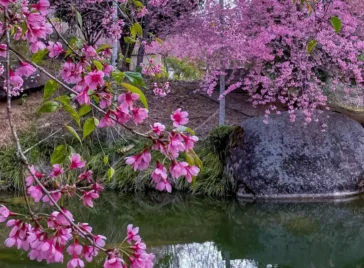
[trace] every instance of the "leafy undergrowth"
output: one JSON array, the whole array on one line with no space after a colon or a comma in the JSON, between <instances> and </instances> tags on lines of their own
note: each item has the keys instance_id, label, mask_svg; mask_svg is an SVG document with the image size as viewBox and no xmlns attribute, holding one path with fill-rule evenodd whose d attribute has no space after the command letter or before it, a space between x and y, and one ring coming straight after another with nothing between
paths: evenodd
<instances>
[{"instance_id":1,"label":"leafy undergrowth","mask_svg":"<svg viewBox=\"0 0 364 268\"><path fill-rule=\"evenodd\" d=\"M147 145L149 141L132 136L128 136L119 142L110 147L107 142L101 142L107 137L95 137L82 145L78 141L67 135L62 135L50 141L46 141L33 148L28 155L30 162L42 168L49 166L47 162L50 158L56 146L60 144L70 144L73 150L80 153L87 162L88 168L93 170L95 178L102 180L106 188L124 193L131 192L139 192L154 191L154 186L151 181L151 174L153 171L153 166L142 172L134 172L130 166L125 165L125 157L139 153ZM197 143L196 151L203 163L203 168L193 184L188 184L184 178L177 180L174 185L174 190L186 192L196 195L219 196L227 196L232 195L230 182L228 177L224 174L223 169L224 158L227 138L234 129L231 127L220 127L213 131L207 140ZM21 170L18 161L16 161L15 151L15 147L9 147L0 151L0 189L18 191L22 188L21 179ZM28 148L40 141L44 137L40 137L36 132L29 131L27 136L21 137L21 142L24 148ZM105 156L107 156L115 171L113 176L110 180L106 174L109 167L105 162ZM163 161L164 156L157 152L153 152L153 159ZM43 172L49 172L49 170L43 170Z\"/></svg>"}]
</instances>

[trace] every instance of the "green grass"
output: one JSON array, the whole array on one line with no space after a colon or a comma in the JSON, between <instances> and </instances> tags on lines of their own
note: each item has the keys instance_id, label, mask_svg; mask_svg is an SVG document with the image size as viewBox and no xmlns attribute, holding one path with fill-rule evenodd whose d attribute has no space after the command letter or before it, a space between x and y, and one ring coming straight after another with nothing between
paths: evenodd
<instances>
[{"instance_id":1,"label":"green grass","mask_svg":"<svg viewBox=\"0 0 364 268\"><path fill-rule=\"evenodd\" d=\"M60 144L67 144L71 145L75 152L80 152L82 156L87 162L88 168L92 169L97 179L103 178L106 188L124 193L154 191L153 185L151 182L151 174L153 171L153 166L142 172L134 172L129 166L125 165L125 157L139 153L150 141L129 136L110 147L107 143L99 142L94 139L84 142L82 146L70 136L63 135L42 143L31 151L28 155L30 162L41 168L49 168L49 159L56 146ZM225 175L223 169L225 158L225 149L227 145L228 139L233 129L230 127L220 127L211 133L207 141L199 142L196 147L196 151L203 163L203 168L193 184L189 184L183 177L174 183L174 188L179 191L187 192L194 195L221 196L228 196L232 194L230 182L229 178ZM21 173L19 164L16 157L16 152L14 147L8 147L0 150L0 189L17 191L21 189ZM35 134L29 135L21 137L21 143L25 149L43 139ZM107 155L115 171L113 178L107 179L106 173L109 166L104 163L104 156ZM163 162L164 156L158 152L152 152L153 159ZM31 131L27 133L37 133Z\"/></svg>"}]
</instances>

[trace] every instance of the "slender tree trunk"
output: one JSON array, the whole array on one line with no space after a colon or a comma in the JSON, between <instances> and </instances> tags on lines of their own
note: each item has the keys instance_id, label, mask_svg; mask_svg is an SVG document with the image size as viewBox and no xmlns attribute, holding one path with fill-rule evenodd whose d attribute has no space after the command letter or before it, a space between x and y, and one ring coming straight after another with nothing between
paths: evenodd
<instances>
[{"instance_id":1,"label":"slender tree trunk","mask_svg":"<svg viewBox=\"0 0 364 268\"><path fill-rule=\"evenodd\" d=\"M117 68L118 50L118 41L116 38L113 43L112 51L111 64L114 68ZM113 7L116 11L117 9L117 2L115 1L113 1ZM115 12L113 16L113 21L116 21L117 19L117 12Z\"/></svg>"},{"instance_id":2,"label":"slender tree trunk","mask_svg":"<svg viewBox=\"0 0 364 268\"><path fill-rule=\"evenodd\" d=\"M137 59L136 68L138 71L141 67L141 65L143 62L145 51L144 45L140 45L138 50ZM143 29L143 35L142 37L143 41L147 39L148 38L149 30L150 15L146 15Z\"/></svg>"},{"instance_id":3,"label":"slender tree trunk","mask_svg":"<svg viewBox=\"0 0 364 268\"><path fill-rule=\"evenodd\" d=\"M225 67L223 55L224 55L224 48L222 48L221 59L221 64L220 73L221 71L220 78L220 97L225 91ZM225 97L220 100L219 107L219 124L220 126L225 124ZM223 14L224 4L224 0L220 0L220 12L221 12L220 16L221 30L221 34L222 42L224 42L223 37L224 39L223 32L224 21Z\"/></svg>"}]
</instances>

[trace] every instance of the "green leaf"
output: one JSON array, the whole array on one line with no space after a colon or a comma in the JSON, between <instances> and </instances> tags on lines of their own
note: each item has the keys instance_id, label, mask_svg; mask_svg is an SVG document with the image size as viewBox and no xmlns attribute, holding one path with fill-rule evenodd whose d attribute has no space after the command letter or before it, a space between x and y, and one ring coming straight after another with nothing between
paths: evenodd
<instances>
[{"instance_id":1,"label":"green leaf","mask_svg":"<svg viewBox=\"0 0 364 268\"><path fill-rule=\"evenodd\" d=\"M337 16L332 16L330 20L333 27L336 33L337 33L341 30L342 26L342 22L341 22L340 18L336 17Z\"/></svg>"},{"instance_id":2,"label":"green leaf","mask_svg":"<svg viewBox=\"0 0 364 268\"><path fill-rule=\"evenodd\" d=\"M144 6L142 2L140 1L134 1L133 4L137 7L143 8Z\"/></svg>"},{"instance_id":3,"label":"green leaf","mask_svg":"<svg viewBox=\"0 0 364 268\"><path fill-rule=\"evenodd\" d=\"M74 9L76 14L76 18L79 26L82 31L83 24L82 17L81 15L75 7Z\"/></svg>"},{"instance_id":4,"label":"green leaf","mask_svg":"<svg viewBox=\"0 0 364 268\"><path fill-rule=\"evenodd\" d=\"M59 103L54 101L51 101L43 103L39 110L38 109L38 113L50 113L56 111L59 107Z\"/></svg>"},{"instance_id":5,"label":"green leaf","mask_svg":"<svg viewBox=\"0 0 364 268\"><path fill-rule=\"evenodd\" d=\"M125 61L125 62L130 64L131 63L131 59L130 58L126 58Z\"/></svg>"},{"instance_id":6,"label":"green leaf","mask_svg":"<svg viewBox=\"0 0 364 268\"><path fill-rule=\"evenodd\" d=\"M103 159L103 161L105 165L108 164L109 161L108 156L105 155Z\"/></svg>"},{"instance_id":7,"label":"green leaf","mask_svg":"<svg viewBox=\"0 0 364 268\"><path fill-rule=\"evenodd\" d=\"M78 113L80 117L84 116L85 115L91 111L91 106L86 104L85 104L81 106Z\"/></svg>"},{"instance_id":8,"label":"green leaf","mask_svg":"<svg viewBox=\"0 0 364 268\"><path fill-rule=\"evenodd\" d=\"M112 72L112 77L117 83L121 83L122 81L125 77L125 73L118 70Z\"/></svg>"},{"instance_id":9,"label":"green leaf","mask_svg":"<svg viewBox=\"0 0 364 268\"><path fill-rule=\"evenodd\" d=\"M68 154L67 150L67 146L65 145L59 145L54 151L51 156L51 157L50 161L52 165L56 164L60 164L63 163Z\"/></svg>"},{"instance_id":10,"label":"green leaf","mask_svg":"<svg viewBox=\"0 0 364 268\"><path fill-rule=\"evenodd\" d=\"M146 85L141 74L142 73L136 72L124 72L125 75L133 85L142 87L146 87Z\"/></svg>"},{"instance_id":11,"label":"green leaf","mask_svg":"<svg viewBox=\"0 0 364 268\"><path fill-rule=\"evenodd\" d=\"M179 126L177 129L177 131L182 132L186 132L192 134L190 135L195 135L195 131L192 129L188 127L183 126Z\"/></svg>"},{"instance_id":12,"label":"green leaf","mask_svg":"<svg viewBox=\"0 0 364 268\"><path fill-rule=\"evenodd\" d=\"M36 53L32 55L31 62L35 63L36 64L41 64L43 61L44 56L47 55L48 51L48 49L43 49L45 50L40 50Z\"/></svg>"},{"instance_id":13,"label":"green leaf","mask_svg":"<svg viewBox=\"0 0 364 268\"><path fill-rule=\"evenodd\" d=\"M112 177L113 177L115 172L114 168L110 167L107 172L108 180L110 181Z\"/></svg>"},{"instance_id":14,"label":"green leaf","mask_svg":"<svg viewBox=\"0 0 364 268\"><path fill-rule=\"evenodd\" d=\"M136 40L130 37L124 37L124 42L129 44L137 42L136 41Z\"/></svg>"},{"instance_id":15,"label":"green leaf","mask_svg":"<svg viewBox=\"0 0 364 268\"><path fill-rule=\"evenodd\" d=\"M96 51L99 52L106 49L112 48L112 46L107 44L103 45L102 45L98 47Z\"/></svg>"},{"instance_id":16,"label":"green leaf","mask_svg":"<svg viewBox=\"0 0 364 268\"><path fill-rule=\"evenodd\" d=\"M199 157L192 148L190 151L189 149L189 153L194 159L195 164L200 168L200 171L203 167L203 163Z\"/></svg>"},{"instance_id":17,"label":"green leaf","mask_svg":"<svg viewBox=\"0 0 364 268\"><path fill-rule=\"evenodd\" d=\"M57 81L55 81L51 79L52 80L47 81L44 87L43 101L47 99L53 95L53 94L57 89L58 84L55 82Z\"/></svg>"},{"instance_id":18,"label":"green leaf","mask_svg":"<svg viewBox=\"0 0 364 268\"><path fill-rule=\"evenodd\" d=\"M131 30L131 34L134 40L135 38L136 40L136 36L139 35L139 37L142 37L143 33L143 30L141 25L137 22L135 23L131 26L130 32Z\"/></svg>"},{"instance_id":19,"label":"green leaf","mask_svg":"<svg viewBox=\"0 0 364 268\"><path fill-rule=\"evenodd\" d=\"M81 123L80 125L80 117L76 110L70 105L68 104L63 104L63 106L64 110L70 114L72 118L76 121L77 125L80 127Z\"/></svg>"},{"instance_id":20,"label":"green leaf","mask_svg":"<svg viewBox=\"0 0 364 268\"><path fill-rule=\"evenodd\" d=\"M159 38L156 38L156 40L159 44L163 44L163 40Z\"/></svg>"},{"instance_id":21,"label":"green leaf","mask_svg":"<svg viewBox=\"0 0 364 268\"><path fill-rule=\"evenodd\" d=\"M82 144L82 143L81 139L77 133L74 129L73 127L66 125L65 126L70 133Z\"/></svg>"},{"instance_id":22,"label":"green leaf","mask_svg":"<svg viewBox=\"0 0 364 268\"><path fill-rule=\"evenodd\" d=\"M27 24L25 21L24 21L23 21L21 26L22 30L21 36L22 38L28 29Z\"/></svg>"},{"instance_id":23,"label":"green leaf","mask_svg":"<svg viewBox=\"0 0 364 268\"><path fill-rule=\"evenodd\" d=\"M307 48L307 54L311 54L312 50L314 49L317 44L317 41L316 40L313 40L309 41Z\"/></svg>"},{"instance_id":24,"label":"green leaf","mask_svg":"<svg viewBox=\"0 0 364 268\"><path fill-rule=\"evenodd\" d=\"M61 102L61 103L66 105L70 103L70 97L67 95L64 95L60 96L54 99L56 100L60 102Z\"/></svg>"},{"instance_id":25,"label":"green leaf","mask_svg":"<svg viewBox=\"0 0 364 268\"><path fill-rule=\"evenodd\" d=\"M96 128L99 122L98 121L96 118L88 118L85 123L83 129L83 139L84 139L92 133Z\"/></svg>"},{"instance_id":26,"label":"green leaf","mask_svg":"<svg viewBox=\"0 0 364 268\"><path fill-rule=\"evenodd\" d=\"M99 70L100 71L104 69L104 67L102 63L100 61L94 60L93 63L96 67L98 71Z\"/></svg>"},{"instance_id":27,"label":"green leaf","mask_svg":"<svg viewBox=\"0 0 364 268\"><path fill-rule=\"evenodd\" d=\"M139 96L140 101L141 101L146 109L148 109L148 103L146 98L143 92L138 88L130 84L125 83L121 83L122 86L131 92L138 94Z\"/></svg>"},{"instance_id":28,"label":"green leaf","mask_svg":"<svg viewBox=\"0 0 364 268\"><path fill-rule=\"evenodd\" d=\"M186 152L185 155L187 163L191 166L194 166L195 164L194 157L188 152Z\"/></svg>"}]
</instances>

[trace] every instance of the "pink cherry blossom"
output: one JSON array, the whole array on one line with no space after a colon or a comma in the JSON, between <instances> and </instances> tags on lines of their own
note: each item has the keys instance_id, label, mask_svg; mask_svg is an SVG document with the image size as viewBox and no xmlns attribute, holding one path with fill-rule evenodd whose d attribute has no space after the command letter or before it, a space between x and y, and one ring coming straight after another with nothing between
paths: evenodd
<instances>
[{"instance_id":1,"label":"pink cherry blossom","mask_svg":"<svg viewBox=\"0 0 364 268\"><path fill-rule=\"evenodd\" d=\"M30 173L26 178L26 184L27 186L31 186L34 182L34 177L32 176L34 176L39 179L41 179L44 175L36 170L34 166L32 166L34 165L30 166L31 175Z\"/></svg>"},{"instance_id":2,"label":"pink cherry blossom","mask_svg":"<svg viewBox=\"0 0 364 268\"><path fill-rule=\"evenodd\" d=\"M156 135L160 135L164 132L166 127L164 127L166 126L160 123L154 123L153 126L152 130Z\"/></svg>"},{"instance_id":3,"label":"pink cherry blossom","mask_svg":"<svg viewBox=\"0 0 364 268\"><path fill-rule=\"evenodd\" d=\"M94 241L96 245L100 247L104 247L106 243L105 244L106 237L102 235L98 235L94 236Z\"/></svg>"},{"instance_id":4,"label":"pink cherry blossom","mask_svg":"<svg viewBox=\"0 0 364 268\"><path fill-rule=\"evenodd\" d=\"M85 246L83 247L84 257L87 262L91 262L94 257L98 255L98 249L95 247L89 246Z\"/></svg>"},{"instance_id":5,"label":"pink cherry blossom","mask_svg":"<svg viewBox=\"0 0 364 268\"><path fill-rule=\"evenodd\" d=\"M85 81L87 85L88 85L91 90L97 89L97 87L102 86L104 85L104 81L103 76L104 78L104 73L101 71L96 71L95 69L95 71L88 73L85 77Z\"/></svg>"},{"instance_id":6,"label":"pink cherry blossom","mask_svg":"<svg viewBox=\"0 0 364 268\"><path fill-rule=\"evenodd\" d=\"M133 241L137 241L140 240L140 236L138 235L139 229L139 227L135 227L135 229L132 224L129 224L127 227L127 240L129 244Z\"/></svg>"},{"instance_id":7,"label":"pink cherry blossom","mask_svg":"<svg viewBox=\"0 0 364 268\"><path fill-rule=\"evenodd\" d=\"M195 143L199 140L197 136L192 136L182 135L183 140L185 145L184 144L185 148L186 153L187 152L192 149L194 148Z\"/></svg>"},{"instance_id":8,"label":"pink cherry blossom","mask_svg":"<svg viewBox=\"0 0 364 268\"><path fill-rule=\"evenodd\" d=\"M82 253L83 248L76 240L73 244L69 245L67 249L67 253L71 256L79 255L83 254Z\"/></svg>"},{"instance_id":9,"label":"pink cherry blossom","mask_svg":"<svg viewBox=\"0 0 364 268\"><path fill-rule=\"evenodd\" d=\"M55 164L54 166L53 164L52 171L49 176L52 178L58 177L59 176L63 174L64 172L64 170L60 164Z\"/></svg>"},{"instance_id":10,"label":"pink cherry blossom","mask_svg":"<svg viewBox=\"0 0 364 268\"><path fill-rule=\"evenodd\" d=\"M80 64L76 64L69 60L63 64L61 71L61 76L64 81L68 83L74 84L79 82L82 81L82 73L83 69L81 65Z\"/></svg>"},{"instance_id":11,"label":"pink cherry blossom","mask_svg":"<svg viewBox=\"0 0 364 268\"><path fill-rule=\"evenodd\" d=\"M96 191L95 192L99 193L104 189L101 185L96 182L92 185L92 189Z\"/></svg>"},{"instance_id":12,"label":"pink cherry blossom","mask_svg":"<svg viewBox=\"0 0 364 268\"><path fill-rule=\"evenodd\" d=\"M83 168L85 166L86 162L81 160L83 159L81 157L79 154L72 154L70 167L68 168L72 169L76 169Z\"/></svg>"},{"instance_id":13,"label":"pink cherry blossom","mask_svg":"<svg viewBox=\"0 0 364 268\"><path fill-rule=\"evenodd\" d=\"M0 222L5 222L11 214L10 210L6 207L3 204L0 208Z\"/></svg>"},{"instance_id":14,"label":"pink cherry blossom","mask_svg":"<svg viewBox=\"0 0 364 268\"><path fill-rule=\"evenodd\" d=\"M27 191L28 194L33 198L35 202L40 202L41 198L42 198L43 194L42 190L40 186L30 186Z\"/></svg>"},{"instance_id":15,"label":"pink cherry blossom","mask_svg":"<svg viewBox=\"0 0 364 268\"><path fill-rule=\"evenodd\" d=\"M125 263L122 260L122 259L115 257L111 258L106 259L106 260L103 267L106 268L123 268L126 266L122 265Z\"/></svg>"},{"instance_id":16,"label":"pink cherry blossom","mask_svg":"<svg viewBox=\"0 0 364 268\"><path fill-rule=\"evenodd\" d=\"M7 51L7 45L5 44L0 44L0 56L4 58L6 57ZM0 0L0 4L2 4L1 1L2 0Z\"/></svg>"},{"instance_id":17,"label":"pink cherry blossom","mask_svg":"<svg viewBox=\"0 0 364 268\"><path fill-rule=\"evenodd\" d=\"M16 2L16 0L0 0L0 5L5 6L3 7L8 7L9 5L10 4Z\"/></svg>"},{"instance_id":18,"label":"pink cherry blossom","mask_svg":"<svg viewBox=\"0 0 364 268\"><path fill-rule=\"evenodd\" d=\"M171 166L169 170L171 174L172 178L177 179L182 176L186 176L187 175L187 171L188 163L186 162L179 162L174 161Z\"/></svg>"},{"instance_id":19,"label":"pink cherry blossom","mask_svg":"<svg viewBox=\"0 0 364 268\"><path fill-rule=\"evenodd\" d=\"M147 169L149 166L151 159L151 154L146 150L140 154L134 155L136 156L127 157L126 160L126 164L131 165L134 171L139 170L141 171Z\"/></svg>"},{"instance_id":20,"label":"pink cherry blossom","mask_svg":"<svg viewBox=\"0 0 364 268\"><path fill-rule=\"evenodd\" d=\"M93 171L91 170L87 170L89 171L80 174L78 178L81 180L84 180L88 182L89 183L91 183L93 174Z\"/></svg>"},{"instance_id":21,"label":"pink cherry blossom","mask_svg":"<svg viewBox=\"0 0 364 268\"><path fill-rule=\"evenodd\" d=\"M62 193L60 192L51 192L50 194L53 199L56 203L61 199L62 195ZM44 198L43 196L42 200L44 203L48 203L52 206L54 205L53 201L50 199L48 195L44 195Z\"/></svg>"},{"instance_id":22,"label":"pink cherry blossom","mask_svg":"<svg viewBox=\"0 0 364 268\"><path fill-rule=\"evenodd\" d=\"M181 107L174 112L172 113L171 118L173 122L173 126L176 127L183 126L181 125L186 125L189 121L188 117L188 113L185 111L181 111Z\"/></svg>"},{"instance_id":23,"label":"pink cherry blossom","mask_svg":"<svg viewBox=\"0 0 364 268\"><path fill-rule=\"evenodd\" d=\"M98 199L99 197L98 193L97 193L93 190L92 190L88 192L84 192L82 198L81 197L83 205L86 206L93 207L93 201L94 199Z\"/></svg>"},{"instance_id":24,"label":"pink cherry blossom","mask_svg":"<svg viewBox=\"0 0 364 268\"><path fill-rule=\"evenodd\" d=\"M197 176L200 170L198 167L194 166L188 166L187 168L186 166L187 175L186 173L186 178L189 183L193 182L192 181L192 178Z\"/></svg>"},{"instance_id":25,"label":"pink cherry blossom","mask_svg":"<svg viewBox=\"0 0 364 268\"><path fill-rule=\"evenodd\" d=\"M80 105L87 104L85 105L89 105L91 102L89 95L89 87L87 87L83 89L75 98Z\"/></svg>"},{"instance_id":26,"label":"pink cherry blossom","mask_svg":"<svg viewBox=\"0 0 364 268\"><path fill-rule=\"evenodd\" d=\"M67 209L62 209L62 211L63 213L56 211L51 214L52 216L55 220L57 224L65 226L69 226L70 224L69 220L73 222L74 220L73 216L70 211L66 210Z\"/></svg>"},{"instance_id":27,"label":"pink cherry blossom","mask_svg":"<svg viewBox=\"0 0 364 268\"><path fill-rule=\"evenodd\" d=\"M132 108L135 101L137 101L139 99L139 95L134 93L129 92L119 95L118 100L119 104L121 104L125 103L127 107L128 107Z\"/></svg>"},{"instance_id":28,"label":"pink cherry blossom","mask_svg":"<svg viewBox=\"0 0 364 268\"><path fill-rule=\"evenodd\" d=\"M94 47L90 46L85 46L84 51L86 58L89 59L93 57L96 57L97 55L97 53Z\"/></svg>"},{"instance_id":29,"label":"pink cherry blossom","mask_svg":"<svg viewBox=\"0 0 364 268\"><path fill-rule=\"evenodd\" d=\"M101 128L113 126L115 123L113 119L111 118L111 114L109 110L100 121L98 125L98 128Z\"/></svg>"},{"instance_id":30,"label":"pink cherry blossom","mask_svg":"<svg viewBox=\"0 0 364 268\"><path fill-rule=\"evenodd\" d=\"M83 260L79 258L76 257L76 258L71 259L67 264L67 268L76 268L78 267L83 268L85 266Z\"/></svg>"},{"instance_id":31,"label":"pink cherry blossom","mask_svg":"<svg viewBox=\"0 0 364 268\"><path fill-rule=\"evenodd\" d=\"M168 176L167 175L167 170L163 164L158 162L155 170L153 171L152 176L153 181L156 183L160 182L162 180L166 180Z\"/></svg>"},{"instance_id":32,"label":"pink cherry blossom","mask_svg":"<svg viewBox=\"0 0 364 268\"><path fill-rule=\"evenodd\" d=\"M137 125L143 122L148 116L148 110L144 108L133 108L132 111L132 118L135 124Z\"/></svg>"},{"instance_id":33,"label":"pink cherry blossom","mask_svg":"<svg viewBox=\"0 0 364 268\"><path fill-rule=\"evenodd\" d=\"M130 268L139 268L137 267L151 268L154 266L153 263L155 257L154 254L150 254L145 253L141 254L137 254L129 257L130 263L131 263Z\"/></svg>"},{"instance_id":34,"label":"pink cherry blossom","mask_svg":"<svg viewBox=\"0 0 364 268\"><path fill-rule=\"evenodd\" d=\"M114 69L115 68L111 65L104 65L104 70L103 70L106 76L109 76L112 72Z\"/></svg>"},{"instance_id":35,"label":"pink cherry blossom","mask_svg":"<svg viewBox=\"0 0 364 268\"><path fill-rule=\"evenodd\" d=\"M104 109L110 106L111 106L112 102L112 98L113 98L112 94L108 93L105 93L103 92L98 94L100 100L100 104L99 105L101 109Z\"/></svg>"},{"instance_id":36,"label":"pink cherry blossom","mask_svg":"<svg viewBox=\"0 0 364 268\"><path fill-rule=\"evenodd\" d=\"M161 179L156 185L156 189L160 191L166 191L170 193L172 192L172 187L168 179Z\"/></svg>"},{"instance_id":37,"label":"pink cherry blossom","mask_svg":"<svg viewBox=\"0 0 364 268\"><path fill-rule=\"evenodd\" d=\"M36 4L33 4L32 7L33 8L37 10L43 15L47 15L49 11L50 4L48 0L38 0L40 1Z\"/></svg>"},{"instance_id":38,"label":"pink cherry blossom","mask_svg":"<svg viewBox=\"0 0 364 268\"><path fill-rule=\"evenodd\" d=\"M146 245L141 239L137 241L136 241L134 245L130 247L136 254L144 254L146 249Z\"/></svg>"},{"instance_id":39,"label":"pink cherry blossom","mask_svg":"<svg viewBox=\"0 0 364 268\"><path fill-rule=\"evenodd\" d=\"M36 53L40 50L42 50L46 49L46 45L42 42L41 41L37 41L33 43L30 46L30 50L32 53Z\"/></svg>"},{"instance_id":40,"label":"pink cherry blossom","mask_svg":"<svg viewBox=\"0 0 364 268\"><path fill-rule=\"evenodd\" d=\"M60 54L64 52L62 45L60 42L57 42L55 43L49 40L47 48L49 51L49 55L47 55L51 58L55 58L59 56Z\"/></svg>"},{"instance_id":41,"label":"pink cherry blossom","mask_svg":"<svg viewBox=\"0 0 364 268\"><path fill-rule=\"evenodd\" d=\"M179 152L184 151L185 151L185 146L183 142L183 139L179 133L173 132L170 135L170 141L168 145L168 152L173 158L177 158L179 154Z\"/></svg>"},{"instance_id":42,"label":"pink cherry blossom","mask_svg":"<svg viewBox=\"0 0 364 268\"><path fill-rule=\"evenodd\" d=\"M22 61L20 61L20 66L16 69L15 73L16 75L28 77L32 75L36 70L32 65L26 62Z\"/></svg>"},{"instance_id":43,"label":"pink cherry blossom","mask_svg":"<svg viewBox=\"0 0 364 268\"><path fill-rule=\"evenodd\" d=\"M119 124L123 124L127 123L130 119L131 117L129 113L128 107L125 104L125 102L118 106L118 107L115 113L115 118L116 116L117 121Z\"/></svg>"}]
</instances>

